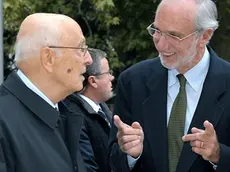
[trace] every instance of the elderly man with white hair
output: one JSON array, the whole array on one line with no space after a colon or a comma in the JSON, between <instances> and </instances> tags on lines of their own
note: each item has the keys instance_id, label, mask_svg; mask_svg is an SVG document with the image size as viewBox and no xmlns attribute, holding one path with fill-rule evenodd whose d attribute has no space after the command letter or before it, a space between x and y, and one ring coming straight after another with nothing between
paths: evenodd
<instances>
[{"instance_id":1,"label":"elderly man with white hair","mask_svg":"<svg viewBox=\"0 0 230 172\"><path fill-rule=\"evenodd\" d=\"M0 86L0 172L7 172L84 172L85 168L79 151L78 144L79 135L83 119L81 115L70 113L64 105L59 102L71 93L81 90L83 86L84 74L86 70L86 66L92 63L92 59L88 52L84 37L80 26L72 19L64 15L54 14L38 13L28 16L22 23L17 38L15 46L15 60L18 70L9 75L5 82Z\"/></svg>"},{"instance_id":2,"label":"elderly man with white hair","mask_svg":"<svg viewBox=\"0 0 230 172\"><path fill-rule=\"evenodd\" d=\"M114 111L114 124L111 129L109 149L110 151L110 164L113 171L126 172L144 172L148 171L155 172L230 172L230 136L230 64L217 56L215 52L208 44L214 32L218 28L217 13L217 9L212 0L162 0L157 8L153 21L147 28L155 47L159 54L158 58L143 61L131 67L121 74L118 81Z\"/></svg>"}]
</instances>

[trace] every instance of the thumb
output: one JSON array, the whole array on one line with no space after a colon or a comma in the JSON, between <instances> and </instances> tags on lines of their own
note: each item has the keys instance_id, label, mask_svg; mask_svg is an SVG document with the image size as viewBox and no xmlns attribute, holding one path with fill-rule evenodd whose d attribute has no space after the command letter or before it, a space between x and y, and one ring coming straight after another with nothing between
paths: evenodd
<instances>
[{"instance_id":1,"label":"thumb","mask_svg":"<svg viewBox=\"0 0 230 172\"><path fill-rule=\"evenodd\" d=\"M211 122L210 124L210 122L206 120L203 125L204 125L205 129L205 132L208 134L213 134L215 131L213 126Z\"/></svg>"},{"instance_id":2,"label":"thumb","mask_svg":"<svg viewBox=\"0 0 230 172\"><path fill-rule=\"evenodd\" d=\"M132 128L138 129L142 129L141 125L137 122L133 122L131 126L132 126Z\"/></svg>"},{"instance_id":3,"label":"thumb","mask_svg":"<svg viewBox=\"0 0 230 172\"><path fill-rule=\"evenodd\" d=\"M123 128L125 125L121 120L118 115L114 115L114 122L115 126L119 129L118 130Z\"/></svg>"}]
</instances>

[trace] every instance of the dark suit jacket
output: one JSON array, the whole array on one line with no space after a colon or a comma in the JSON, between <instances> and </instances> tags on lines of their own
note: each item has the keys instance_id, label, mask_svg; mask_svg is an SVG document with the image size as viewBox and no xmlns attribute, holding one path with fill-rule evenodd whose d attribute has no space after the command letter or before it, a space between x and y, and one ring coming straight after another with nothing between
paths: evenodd
<instances>
[{"instance_id":1,"label":"dark suit jacket","mask_svg":"<svg viewBox=\"0 0 230 172\"><path fill-rule=\"evenodd\" d=\"M85 169L78 147L80 131L83 119L82 116L71 113L65 110L64 104L59 106L60 113L65 117L65 128L58 127L59 112L56 110L45 101L27 87L24 84L15 72L13 72L0 87L0 171L3 172L72 172L84 172ZM64 136L61 135L61 131L65 131Z\"/></svg>"},{"instance_id":2,"label":"dark suit jacket","mask_svg":"<svg viewBox=\"0 0 230 172\"><path fill-rule=\"evenodd\" d=\"M121 118L121 120L130 125L132 122L136 121L140 122L144 132L144 149L140 158L137 162L133 170L133 171L144 172L150 171L153 172L168 172L167 117L167 70L162 66L159 58L148 60L141 62L122 73L119 79L118 84L115 106L115 114L118 114ZM230 64L216 56L213 50L209 46L208 48L210 55L210 66L203 87L202 93L189 129L189 133L191 132L191 128L195 127L203 129L203 121L208 120L214 125L220 145L220 160L218 164L217 172L229 172L230 170L230 113ZM183 148L176 172L210 172L214 171L211 164L207 161L203 160L202 157L192 152L190 144L189 142L184 144ZM117 129L113 124L111 131L109 148L110 154L110 164L113 170L117 172L125 172L129 171L126 155L119 150L116 137Z\"/></svg>"},{"instance_id":3,"label":"dark suit jacket","mask_svg":"<svg viewBox=\"0 0 230 172\"><path fill-rule=\"evenodd\" d=\"M67 97L67 99L63 101L73 112L81 113L84 117L84 121L80 137L80 149L86 166L87 172L109 172L110 170L108 163L108 140L109 136L110 128L107 123L103 116L102 116L96 112L94 110L84 99L77 94L76 93ZM101 103L100 105L103 111L107 116L107 120L108 118L111 124L111 120L112 114L108 107L105 103Z\"/></svg>"}]
</instances>

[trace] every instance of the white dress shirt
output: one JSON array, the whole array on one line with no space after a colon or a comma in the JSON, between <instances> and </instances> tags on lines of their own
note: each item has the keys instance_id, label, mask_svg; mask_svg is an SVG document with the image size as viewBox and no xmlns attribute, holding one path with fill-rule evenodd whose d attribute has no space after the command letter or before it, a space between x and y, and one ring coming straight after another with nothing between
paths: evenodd
<instances>
[{"instance_id":1,"label":"white dress shirt","mask_svg":"<svg viewBox=\"0 0 230 172\"><path fill-rule=\"evenodd\" d=\"M54 108L58 109L58 105L53 103L50 99L37 88L24 74L21 70L18 69L17 74L21 79L24 84L30 89L38 95L43 99Z\"/></svg>"},{"instance_id":2,"label":"white dress shirt","mask_svg":"<svg viewBox=\"0 0 230 172\"><path fill-rule=\"evenodd\" d=\"M200 62L191 69L184 74L184 76L186 79L186 87L185 85L187 101L186 118L185 123L184 134L187 134L189 127L191 122L198 103L202 90L204 81L206 77L209 68L210 56L208 51L206 47L204 55ZM178 79L176 75L180 73L175 69L171 70L168 70L168 84L167 105L167 124L169 121L170 115L173 104L179 92L180 84Z\"/></svg>"},{"instance_id":3,"label":"white dress shirt","mask_svg":"<svg viewBox=\"0 0 230 172\"><path fill-rule=\"evenodd\" d=\"M101 109L100 105L95 103L95 102L90 99L82 94L78 94L92 107L94 111L98 113L99 109Z\"/></svg>"},{"instance_id":4,"label":"white dress shirt","mask_svg":"<svg viewBox=\"0 0 230 172\"><path fill-rule=\"evenodd\" d=\"M186 87L185 85L187 100L186 118L185 123L184 134L187 134L189 127L191 122L199 100L202 90L204 82L205 79L208 72L210 60L210 55L207 49L208 48L205 48L205 52L201 60L191 69L184 74L184 76L186 79ZM178 79L176 75L180 73L175 69L171 69L173 70L168 70L168 84L167 105L167 124L168 124L172 107L175 100L179 92L180 84ZM135 159L131 156L127 155L129 167L132 169L136 163L136 161L140 158Z\"/></svg>"}]
</instances>

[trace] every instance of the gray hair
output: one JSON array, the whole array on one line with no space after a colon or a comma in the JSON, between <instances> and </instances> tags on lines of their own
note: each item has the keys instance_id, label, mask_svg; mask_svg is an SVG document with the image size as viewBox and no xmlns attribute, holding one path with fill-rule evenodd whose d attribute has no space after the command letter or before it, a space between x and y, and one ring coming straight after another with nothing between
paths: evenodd
<instances>
[{"instance_id":1,"label":"gray hair","mask_svg":"<svg viewBox=\"0 0 230 172\"><path fill-rule=\"evenodd\" d=\"M197 31L199 31L198 35L199 34L206 30L211 28L214 31L218 28L219 24L218 26L217 16L218 18L217 9L215 3L211 0L193 0L197 7L196 13L196 17L195 26ZM166 2L175 3L175 1L178 3L180 3L180 0L175 0L174 1L170 0L162 0L161 3ZM157 12L159 9L160 8L157 8Z\"/></svg>"},{"instance_id":2,"label":"gray hair","mask_svg":"<svg viewBox=\"0 0 230 172\"><path fill-rule=\"evenodd\" d=\"M57 26L58 25L51 25L47 26L43 26L38 29L31 34L28 34L24 36L17 40L14 47L15 53L15 63L17 64L21 61L26 59L30 57L35 57L40 56L40 52L41 48L50 45L57 45L60 40L60 32ZM57 53L59 53L59 51L55 49L54 51Z\"/></svg>"},{"instance_id":3,"label":"gray hair","mask_svg":"<svg viewBox=\"0 0 230 172\"><path fill-rule=\"evenodd\" d=\"M217 29L219 25L218 26L217 16L218 18L217 9L215 3L211 0L195 0L195 2L198 6L196 22L196 29L199 31L204 31L211 28L214 30L216 30Z\"/></svg>"},{"instance_id":4,"label":"gray hair","mask_svg":"<svg viewBox=\"0 0 230 172\"><path fill-rule=\"evenodd\" d=\"M95 49L91 48L90 47L89 52L91 56L93 61L91 65L87 66L87 69L85 75L84 73L85 81L84 85L87 85L87 81L89 76L96 76L101 73L101 59L106 58L107 58L107 54L103 51L99 49Z\"/></svg>"}]
</instances>

